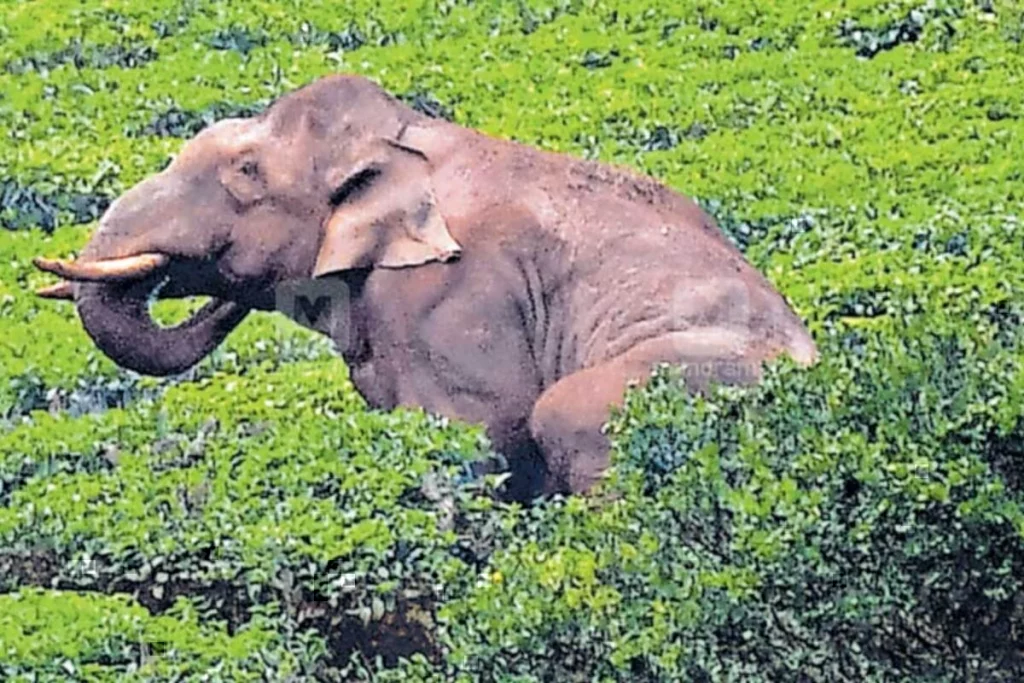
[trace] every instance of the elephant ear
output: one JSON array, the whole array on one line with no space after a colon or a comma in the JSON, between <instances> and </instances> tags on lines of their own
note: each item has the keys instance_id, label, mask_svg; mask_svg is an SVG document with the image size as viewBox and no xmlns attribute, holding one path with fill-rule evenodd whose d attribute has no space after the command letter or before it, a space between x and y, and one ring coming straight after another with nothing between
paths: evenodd
<instances>
[{"instance_id":1,"label":"elephant ear","mask_svg":"<svg viewBox=\"0 0 1024 683\"><path fill-rule=\"evenodd\" d=\"M461 256L461 247L452 236L438 206L431 183L429 163L424 155L418 151L391 140L378 140L355 162L329 171L327 181L333 189L331 201L333 209L327 221L313 276L318 277L341 271L360 268L407 268L434 262L449 262Z\"/></svg>"}]
</instances>

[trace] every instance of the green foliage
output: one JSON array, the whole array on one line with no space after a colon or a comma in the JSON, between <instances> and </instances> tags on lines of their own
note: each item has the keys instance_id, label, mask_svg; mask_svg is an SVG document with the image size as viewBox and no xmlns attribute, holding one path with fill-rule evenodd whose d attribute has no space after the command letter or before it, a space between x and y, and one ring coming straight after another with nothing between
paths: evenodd
<instances>
[{"instance_id":1,"label":"green foliage","mask_svg":"<svg viewBox=\"0 0 1024 683\"><path fill-rule=\"evenodd\" d=\"M279 680L300 671L303 662L279 647L280 638L267 620L263 619L232 636L215 627L200 625L196 611L185 600L163 616L153 616L141 606L121 596L101 596L96 594L27 589L0 596L0 672L6 681L169 681L192 680L230 681L263 681L269 676Z\"/></svg>"},{"instance_id":2,"label":"green foliage","mask_svg":"<svg viewBox=\"0 0 1024 683\"><path fill-rule=\"evenodd\" d=\"M617 441L616 502L592 511L575 501L524 518L492 559L489 574L469 592L448 603L443 614L457 670L488 680L515 673L523 680L631 680L857 680L1012 681L1020 674L1020 577L1024 567L1024 500L995 474L1020 476L1020 462L998 462L993 450L1020 439L1019 407L1024 387L1024 363L996 346L977 354L963 341L921 332L902 342L881 334L857 336L871 364L842 354L839 337L825 347L828 360L812 374L779 366L756 391L724 390L705 400L684 395L677 375L663 370L643 392L635 392L609 428Z\"/></svg>"},{"instance_id":3,"label":"green foliage","mask_svg":"<svg viewBox=\"0 0 1024 683\"><path fill-rule=\"evenodd\" d=\"M658 3L641 0L437 0L400 3L270 0L14 1L0 9L0 362L0 675L10 680L372 680L1012 681L1023 675L1022 516L1024 252L1020 160L1024 155L1019 82L1024 74L1024 11L1014 2L949 0ZM337 70L368 75L421 111L545 148L633 166L698 199L810 324L824 358L811 372L779 364L758 389L689 398L670 369L636 392L608 427L616 444L610 501L556 500L524 510L496 505L466 468L489 451L478 430L410 411L368 412L325 340L273 315L253 314L212 357L182 377L153 381L118 369L93 347L69 304L35 300L30 291L53 280L30 267L34 255L72 256L112 197L165 165L186 138L219 118L255 113L285 91ZM180 319L197 302L162 302L160 320Z\"/></svg>"},{"instance_id":4,"label":"green foliage","mask_svg":"<svg viewBox=\"0 0 1024 683\"><path fill-rule=\"evenodd\" d=\"M158 402L139 401L130 408L78 419L40 414L0 440L0 591L26 584L133 594L146 607L158 613L187 596L201 613L225 622L231 631L245 627L260 610L270 609L294 630L335 627L355 632L396 613L427 620L440 588L468 568L452 549L461 544L459 528L485 525L491 505L465 482L469 460L486 452L479 430L456 428L418 412L368 413L348 383L343 364L292 363L276 372L253 371L224 385L209 379L168 388ZM355 635L341 636L334 649L349 652ZM431 625L412 621L408 631Z\"/></svg>"}]
</instances>

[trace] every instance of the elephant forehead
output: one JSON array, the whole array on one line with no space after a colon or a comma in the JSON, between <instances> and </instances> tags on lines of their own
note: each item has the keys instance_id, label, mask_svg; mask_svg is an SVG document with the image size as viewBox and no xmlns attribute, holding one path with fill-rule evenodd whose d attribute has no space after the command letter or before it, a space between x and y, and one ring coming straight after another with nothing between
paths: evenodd
<instances>
[{"instance_id":1,"label":"elephant forehead","mask_svg":"<svg viewBox=\"0 0 1024 683\"><path fill-rule=\"evenodd\" d=\"M269 132L261 121L245 119L224 119L201 131L184 147L178 157L182 161L199 161L236 155L267 141Z\"/></svg>"}]
</instances>

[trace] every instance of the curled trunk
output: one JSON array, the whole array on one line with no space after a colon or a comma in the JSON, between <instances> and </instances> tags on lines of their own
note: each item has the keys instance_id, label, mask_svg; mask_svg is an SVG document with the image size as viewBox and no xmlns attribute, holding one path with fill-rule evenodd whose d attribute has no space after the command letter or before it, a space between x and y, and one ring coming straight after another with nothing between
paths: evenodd
<instances>
[{"instance_id":1,"label":"curled trunk","mask_svg":"<svg viewBox=\"0 0 1024 683\"><path fill-rule=\"evenodd\" d=\"M120 366L146 375L163 376L178 374L195 365L216 348L223 340L246 316L248 309L234 302L214 299L186 321L174 327L165 328L158 326L149 313L149 299L157 283L152 277L133 283L78 283L75 298L76 306L86 331L103 352Z\"/></svg>"}]
</instances>

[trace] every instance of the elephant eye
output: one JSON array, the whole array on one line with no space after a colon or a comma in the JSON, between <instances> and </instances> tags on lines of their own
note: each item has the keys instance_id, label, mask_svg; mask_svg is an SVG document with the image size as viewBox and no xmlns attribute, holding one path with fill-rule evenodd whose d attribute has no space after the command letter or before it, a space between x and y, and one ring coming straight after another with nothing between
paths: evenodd
<instances>
[{"instance_id":1,"label":"elephant eye","mask_svg":"<svg viewBox=\"0 0 1024 683\"><path fill-rule=\"evenodd\" d=\"M258 178L259 170L257 163L254 161L245 161L240 168L240 172L247 177L251 179Z\"/></svg>"}]
</instances>

